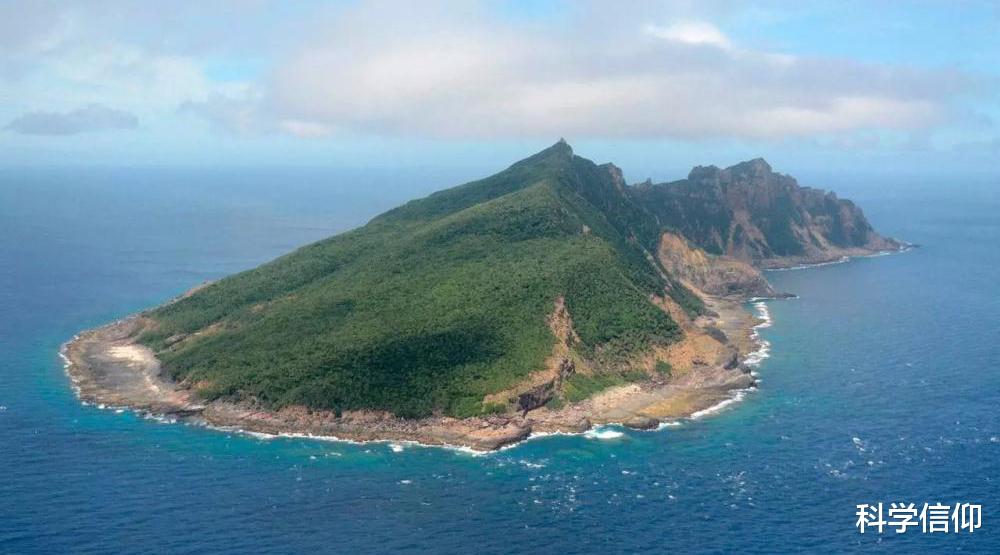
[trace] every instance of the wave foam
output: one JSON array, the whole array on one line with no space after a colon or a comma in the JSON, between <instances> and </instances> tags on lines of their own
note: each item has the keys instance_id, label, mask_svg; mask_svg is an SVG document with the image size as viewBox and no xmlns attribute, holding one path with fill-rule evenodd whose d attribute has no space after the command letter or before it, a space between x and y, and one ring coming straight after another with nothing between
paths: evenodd
<instances>
[{"instance_id":1,"label":"wave foam","mask_svg":"<svg viewBox=\"0 0 1000 555\"><path fill-rule=\"evenodd\" d=\"M755 369L766 359L770 357L770 342L762 338L759 333L759 330L771 327L773 323L767 304L763 301L756 301L753 305L761 322L754 326L751 333L752 340L758 345L757 349L747 354L744 360L745 365Z\"/></svg>"},{"instance_id":2,"label":"wave foam","mask_svg":"<svg viewBox=\"0 0 1000 555\"><path fill-rule=\"evenodd\" d=\"M615 430L603 428L594 428L583 433L583 435L589 439L608 440L617 439L624 436L623 432Z\"/></svg>"},{"instance_id":3,"label":"wave foam","mask_svg":"<svg viewBox=\"0 0 1000 555\"><path fill-rule=\"evenodd\" d=\"M745 389L735 390L731 397L723 400L716 404L702 410L692 413L689 418L692 420L697 420L710 415L720 412L730 405L740 402L745 398L747 392L753 391L753 388L747 388Z\"/></svg>"},{"instance_id":4,"label":"wave foam","mask_svg":"<svg viewBox=\"0 0 1000 555\"><path fill-rule=\"evenodd\" d=\"M375 444L387 444L394 454L404 451L406 447L437 448L474 456L490 455L490 451L477 450L470 447L447 444L426 444L410 440L390 440L386 439L366 440L355 440L334 436L292 432L285 432L274 434L252 431L233 427L215 426L199 421L195 423L210 429L232 432L257 438L270 440L279 438L292 439L301 439L349 444L360 446Z\"/></svg>"}]
</instances>

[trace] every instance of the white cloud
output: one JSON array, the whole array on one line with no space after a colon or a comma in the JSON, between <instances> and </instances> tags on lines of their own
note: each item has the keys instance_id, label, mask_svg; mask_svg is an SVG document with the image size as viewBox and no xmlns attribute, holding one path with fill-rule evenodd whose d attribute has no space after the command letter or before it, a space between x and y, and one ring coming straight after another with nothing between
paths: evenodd
<instances>
[{"instance_id":1,"label":"white cloud","mask_svg":"<svg viewBox=\"0 0 1000 555\"><path fill-rule=\"evenodd\" d=\"M182 15L165 15L157 8L127 2L96 10L89 4L22 5L24 30L9 21L0 24L0 80L7 68L19 77L0 83L4 95L18 100L6 117L32 111L69 110L84 104L101 103L137 114L145 124L188 113L238 133L285 133L306 138L340 134L473 138L570 136L580 138L786 138L861 131L926 129L952 117L952 99L968 85L962 74L827 59L754 49L727 33L704 14L647 5L574 4L567 17L541 21L502 15L490 3L403 3L373 1L306 13L292 30L264 25L272 7L261 3L255 15L234 21L233 32L219 37L196 23L202 10L229 21L233 5L185 4ZM237 44L244 57L259 57L268 68L245 83L212 79L206 69L215 43ZM257 53L247 46L258 38Z\"/></svg>"},{"instance_id":2,"label":"white cloud","mask_svg":"<svg viewBox=\"0 0 1000 555\"><path fill-rule=\"evenodd\" d=\"M180 35L175 32L180 28L162 10L141 4L113 1L98 6L83 2L56 2L40 0L32 3L12 3L0 5L0 95L10 99L1 110L8 113L70 113L79 106L107 105L140 116L145 123L175 112L179 106L194 102L207 102L221 95L244 95L250 84L213 81L204 71L204 56L195 52L168 48ZM148 39L174 26L172 37Z\"/></svg>"},{"instance_id":3,"label":"white cloud","mask_svg":"<svg viewBox=\"0 0 1000 555\"><path fill-rule=\"evenodd\" d=\"M909 130L931 126L949 117L948 98L963 84L958 75L760 51L742 47L714 25L691 19L652 25L642 18L595 14L553 29L496 20L480 10L464 10L459 18L448 11L370 3L327 20L279 65L263 87L262 114L281 123L272 127L305 137L341 132L465 138L522 137L633 137L695 139L725 137L774 139L869 129Z\"/></svg>"},{"instance_id":4,"label":"white cloud","mask_svg":"<svg viewBox=\"0 0 1000 555\"><path fill-rule=\"evenodd\" d=\"M675 42L693 45L709 45L728 50L733 47L728 37L719 29L710 23L699 21L684 21L670 24L665 26L650 24L645 27L645 31L652 36Z\"/></svg>"}]
</instances>

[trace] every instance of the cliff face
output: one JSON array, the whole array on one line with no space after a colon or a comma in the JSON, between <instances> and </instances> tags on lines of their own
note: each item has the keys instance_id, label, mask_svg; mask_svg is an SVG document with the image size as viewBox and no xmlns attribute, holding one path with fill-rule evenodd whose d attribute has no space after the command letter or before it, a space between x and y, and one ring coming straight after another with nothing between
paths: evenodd
<instances>
[{"instance_id":1,"label":"cliff face","mask_svg":"<svg viewBox=\"0 0 1000 555\"><path fill-rule=\"evenodd\" d=\"M657 252L657 259L666 271L691 288L713 296L742 298L755 297L772 297L777 295L760 271L745 262L731 257L710 255L701 249L693 246L684 238L669 232L663 232Z\"/></svg>"},{"instance_id":2,"label":"cliff face","mask_svg":"<svg viewBox=\"0 0 1000 555\"><path fill-rule=\"evenodd\" d=\"M694 245L713 255L725 255L759 267L768 268L829 261L845 256L900 248L901 244L876 233L860 209L851 201L838 198L834 193L798 185L793 177L773 172L765 160L759 158L722 169L712 166L696 166L686 179L662 184L647 183L634 187L634 194L641 204L656 217L660 225L686 238Z\"/></svg>"}]
</instances>

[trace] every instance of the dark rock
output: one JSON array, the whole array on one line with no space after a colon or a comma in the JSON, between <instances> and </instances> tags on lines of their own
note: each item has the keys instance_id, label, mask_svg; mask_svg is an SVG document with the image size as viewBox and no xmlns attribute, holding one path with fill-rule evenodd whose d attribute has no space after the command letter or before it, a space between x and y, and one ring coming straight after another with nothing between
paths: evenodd
<instances>
[{"instance_id":1,"label":"dark rock","mask_svg":"<svg viewBox=\"0 0 1000 555\"><path fill-rule=\"evenodd\" d=\"M641 430L648 430L657 428L660 423L657 419L639 415L637 415L628 419L622 423L626 427Z\"/></svg>"},{"instance_id":2,"label":"dark rock","mask_svg":"<svg viewBox=\"0 0 1000 555\"><path fill-rule=\"evenodd\" d=\"M727 370L731 370L737 368L740 364L738 353L735 349L731 349L723 354L720 363L723 368Z\"/></svg>"},{"instance_id":3,"label":"dark rock","mask_svg":"<svg viewBox=\"0 0 1000 555\"><path fill-rule=\"evenodd\" d=\"M728 343L728 338L724 332L720 329L714 326L707 326L703 328L706 333L721 343Z\"/></svg>"},{"instance_id":4,"label":"dark rock","mask_svg":"<svg viewBox=\"0 0 1000 555\"><path fill-rule=\"evenodd\" d=\"M536 409L544 405L553 398L555 391L555 385L554 381L549 381L518 395L517 400L517 409L523 413Z\"/></svg>"}]
</instances>

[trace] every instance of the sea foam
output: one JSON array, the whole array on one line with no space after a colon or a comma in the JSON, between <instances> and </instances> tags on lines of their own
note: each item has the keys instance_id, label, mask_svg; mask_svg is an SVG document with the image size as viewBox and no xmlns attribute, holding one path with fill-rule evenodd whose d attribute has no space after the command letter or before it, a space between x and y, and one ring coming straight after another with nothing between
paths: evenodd
<instances>
[{"instance_id":1,"label":"sea foam","mask_svg":"<svg viewBox=\"0 0 1000 555\"><path fill-rule=\"evenodd\" d=\"M596 427L584 432L583 436L591 439L606 440L617 439L623 437L624 433L623 432L611 429Z\"/></svg>"},{"instance_id":2,"label":"sea foam","mask_svg":"<svg viewBox=\"0 0 1000 555\"><path fill-rule=\"evenodd\" d=\"M745 397L746 393L752 391L753 387L744 389L735 390L731 397L723 400L716 404L704 409L695 412L690 415L690 420L697 420L702 418L719 412L729 406L742 401Z\"/></svg>"},{"instance_id":3,"label":"sea foam","mask_svg":"<svg viewBox=\"0 0 1000 555\"><path fill-rule=\"evenodd\" d=\"M770 348L771 344L760 336L759 330L771 327L773 322L766 302L762 301L757 301L753 303L757 318L762 321L754 326L751 333L752 340L758 345L757 349L747 354L744 360L744 364L755 370L764 360L770 356Z\"/></svg>"}]
</instances>

